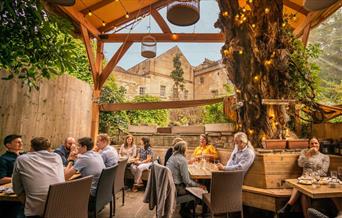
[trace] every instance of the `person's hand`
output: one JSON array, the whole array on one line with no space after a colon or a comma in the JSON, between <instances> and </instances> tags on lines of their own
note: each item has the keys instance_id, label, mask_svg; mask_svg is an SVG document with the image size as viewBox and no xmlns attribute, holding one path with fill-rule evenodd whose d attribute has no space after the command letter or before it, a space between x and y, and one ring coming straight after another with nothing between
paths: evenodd
<instances>
[{"instance_id":1,"label":"person's hand","mask_svg":"<svg viewBox=\"0 0 342 218\"><path fill-rule=\"evenodd\" d=\"M204 190L207 190L206 186L204 185L200 185L198 186Z\"/></svg>"},{"instance_id":2,"label":"person's hand","mask_svg":"<svg viewBox=\"0 0 342 218\"><path fill-rule=\"evenodd\" d=\"M224 168L224 167L221 163L217 163L216 165L219 170L223 170Z\"/></svg>"},{"instance_id":3,"label":"person's hand","mask_svg":"<svg viewBox=\"0 0 342 218\"><path fill-rule=\"evenodd\" d=\"M74 151L70 152L68 159L68 161L72 160L76 160L77 158L77 151Z\"/></svg>"},{"instance_id":4,"label":"person's hand","mask_svg":"<svg viewBox=\"0 0 342 218\"><path fill-rule=\"evenodd\" d=\"M310 157L317 153L317 152L316 148L313 147L311 148L306 152L306 156L309 157Z\"/></svg>"}]
</instances>

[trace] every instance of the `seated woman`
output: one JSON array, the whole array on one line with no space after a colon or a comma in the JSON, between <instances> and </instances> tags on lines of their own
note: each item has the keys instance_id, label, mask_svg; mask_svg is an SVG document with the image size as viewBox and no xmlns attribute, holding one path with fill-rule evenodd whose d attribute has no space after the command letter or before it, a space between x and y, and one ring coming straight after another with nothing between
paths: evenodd
<instances>
[{"instance_id":1,"label":"seated woman","mask_svg":"<svg viewBox=\"0 0 342 218\"><path fill-rule=\"evenodd\" d=\"M192 158L189 162L190 163L192 163L202 158L203 157L207 159L209 159L209 161L214 162L214 160L218 159L218 153L216 149L213 145L209 144L208 143L208 138L205 134L201 134L200 137L200 145L196 147L193 153Z\"/></svg>"},{"instance_id":2,"label":"seated woman","mask_svg":"<svg viewBox=\"0 0 342 218\"><path fill-rule=\"evenodd\" d=\"M175 144L173 149L174 151L172 155L169 159L166 165L170 170L172 173L173 179L176 186L177 196L188 194L188 193L185 188L188 186L192 186L201 187L205 190L205 186L200 185L192 180L191 181L190 176L188 170L188 165L186 157L185 159L185 154L187 147L187 143L184 141L180 141ZM187 204L182 204L180 214L181 212L182 217L186 216L190 213L189 208Z\"/></svg>"},{"instance_id":3,"label":"seated woman","mask_svg":"<svg viewBox=\"0 0 342 218\"><path fill-rule=\"evenodd\" d=\"M181 141L183 141L183 139L178 137L176 138L172 141L172 144L170 148L166 151L164 159L164 166L166 166L168 160L171 156L173 153L173 148L175 145L177 143Z\"/></svg>"},{"instance_id":4,"label":"seated woman","mask_svg":"<svg viewBox=\"0 0 342 218\"><path fill-rule=\"evenodd\" d=\"M298 159L298 166L303 168L303 175L309 175L326 176L327 174L330 162L329 156L323 154L319 152L320 145L318 139L313 136L309 141L309 148L302 151ZM301 194L297 189L293 189L291 196L289 200L285 206L277 212L282 213L289 212L299 197L301 197L301 201L303 213L305 218L309 216L307 214L307 210L310 205L310 199L306 196Z\"/></svg>"},{"instance_id":5,"label":"seated woman","mask_svg":"<svg viewBox=\"0 0 342 218\"><path fill-rule=\"evenodd\" d=\"M125 138L124 144L121 145L119 152L120 157L122 157L135 158L137 154L137 149L135 144L134 143L134 139L132 135L127 135Z\"/></svg>"},{"instance_id":6,"label":"seated woman","mask_svg":"<svg viewBox=\"0 0 342 218\"><path fill-rule=\"evenodd\" d=\"M145 137L141 137L141 144L142 146L139 151L138 154L137 158L134 159L131 166L131 171L134 176L134 179L135 183L133 187L132 191L137 191L137 187L141 187L143 186L143 182L141 178L142 174L143 171L148 169L152 163L153 152L152 151L149 138Z\"/></svg>"}]
</instances>

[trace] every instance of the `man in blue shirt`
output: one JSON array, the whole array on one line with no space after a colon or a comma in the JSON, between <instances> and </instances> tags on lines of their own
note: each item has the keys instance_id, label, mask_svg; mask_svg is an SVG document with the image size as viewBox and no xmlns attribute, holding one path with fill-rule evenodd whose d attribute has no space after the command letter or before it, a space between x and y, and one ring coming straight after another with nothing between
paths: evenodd
<instances>
[{"instance_id":1,"label":"man in blue shirt","mask_svg":"<svg viewBox=\"0 0 342 218\"><path fill-rule=\"evenodd\" d=\"M4 137L4 145L7 150L0 158L0 184L4 184L12 182L12 175L15 162L17 158L20 154L19 152L23 150L23 143L20 135L14 134ZM0 217L17 218L24 218L24 207L20 202L2 201L0 203Z\"/></svg>"},{"instance_id":2,"label":"man in blue shirt","mask_svg":"<svg viewBox=\"0 0 342 218\"><path fill-rule=\"evenodd\" d=\"M74 138L72 137L67 137L64 142L65 143L61 145L57 148L56 148L54 152L58 154L59 154L62 159L63 165L66 166L67 166L68 162L68 158L71 150L76 147L76 142Z\"/></svg>"},{"instance_id":3,"label":"man in blue shirt","mask_svg":"<svg viewBox=\"0 0 342 218\"><path fill-rule=\"evenodd\" d=\"M14 164L16 160L19 155L19 152L22 151L23 147L23 143L20 135L12 134L14 135L9 135L4 138L4 146L5 146L7 150L0 158L0 184L10 183L13 170Z\"/></svg>"}]
</instances>

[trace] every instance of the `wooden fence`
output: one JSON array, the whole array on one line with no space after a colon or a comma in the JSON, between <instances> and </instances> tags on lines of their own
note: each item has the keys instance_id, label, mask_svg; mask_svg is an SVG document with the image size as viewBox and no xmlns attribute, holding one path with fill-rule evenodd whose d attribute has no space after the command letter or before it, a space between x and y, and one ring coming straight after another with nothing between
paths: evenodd
<instances>
[{"instance_id":1,"label":"wooden fence","mask_svg":"<svg viewBox=\"0 0 342 218\"><path fill-rule=\"evenodd\" d=\"M15 133L23 135L23 140L25 144L25 150L29 149L30 140L34 137L39 136L47 137L51 142L54 147L62 143L65 137L70 135L75 137L90 136L92 89L89 84L67 75L64 75L52 80L45 80L41 82L39 91L35 90L29 92L27 87L22 87L21 82L13 80L9 81L0 80L0 133L1 145L4 136ZM1 146L0 153L4 148Z\"/></svg>"},{"instance_id":2,"label":"wooden fence","mask_svg":"<svg viewBox=\"0 0 342 218\"><path fill-rule=\"evenodd\" d=\"M312 127L312 135L316 136L317 138L324 139L341 139L342 137L342 123L323 123L319 124L313 124Z\"/></svg>"}]
</instances>

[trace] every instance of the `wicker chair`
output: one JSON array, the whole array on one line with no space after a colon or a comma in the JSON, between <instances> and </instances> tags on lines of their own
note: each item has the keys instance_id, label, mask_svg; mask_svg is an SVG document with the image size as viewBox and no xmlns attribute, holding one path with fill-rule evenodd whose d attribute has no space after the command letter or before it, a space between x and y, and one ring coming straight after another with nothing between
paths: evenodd
<instances>
[{"instance_id":1,"label":"wicker chair","mask_svg":"<svg viewBox=\"0 0 342 218\"><path fill-rule=\"evenodd\" d=\"M213 217L216 214L222 214L232 212L236 212L240 211L242 217L243 217L242 196L243 171L225 171L221 172L212 172L211 189L210 193L203 194L203 199L204 203L208 206Z\"/></svg>"},{"instance_id":2,"label":"wicker chair","mask_svg":"<svg viewBox=\"0 0 342 218\"><path fill-rule=\"evenodd\" d=\"M50 185L45 207L44 213L43 217L48 218L73 217L88 217L88 204L90 192L90 188L92 180L92 176L88 176L79 179L56 184Z\"/></svg>"},{"instance_id":3,"label":"wicker chair","mask_svg":"<svg viewBox=\"0 0 342 218\"><path fill-rule=\"evenodd\" d=\"M125 159L120 161L119 161L115 178L114 182L113 193L113 216L115 215L116 201L115 194L121 191L122 191L122 205L124 205L125 194L125 190L124 185L125 187L124 180L125 172L128 160L129 159Z\"/></svg>"},{"instance_id":4,"label":"wicker chair","mask_svg":"<svg viewBox=\"0 0 342 218\"><path fill-rule=\"evenodd\" d=\"M96 192L93 203L89 204L88 210L91 212L92 217L96 217L97 214L103 209L105 205L109 203L110 205L110 210L109 217L112 217L112 207L113 195L112 197L113 191L113 186L118 166L119 165L117 165L103 169L98 181Z\"/></svg>"}]
</instances>

